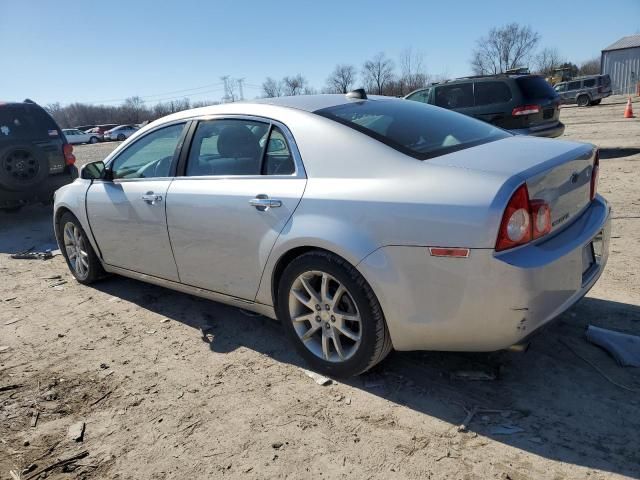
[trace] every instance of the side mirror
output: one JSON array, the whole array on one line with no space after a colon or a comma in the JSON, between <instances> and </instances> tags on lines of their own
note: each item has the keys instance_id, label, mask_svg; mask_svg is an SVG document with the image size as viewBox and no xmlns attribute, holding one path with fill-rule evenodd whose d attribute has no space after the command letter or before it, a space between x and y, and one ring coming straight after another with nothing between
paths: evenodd
<instances>
[{"instance_id":1,"label":"side mirror","mask_svg":"<svg viewBox=\"0 0 640 480\"><path fill-rule=\"evenodd\" d=\"M108 179L108 172L106 167L103 161L98 161L90 163L83 166L80 173L80 177L83 179L92 180L104 179Z\"/></svg>"}]
</instances>

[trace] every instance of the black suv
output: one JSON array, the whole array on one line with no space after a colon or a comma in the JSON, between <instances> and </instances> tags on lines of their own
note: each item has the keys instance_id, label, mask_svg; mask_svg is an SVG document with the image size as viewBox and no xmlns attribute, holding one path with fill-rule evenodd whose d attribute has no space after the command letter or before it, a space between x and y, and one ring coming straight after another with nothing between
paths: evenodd
<instances>
[{"instance_id":1,"label":"black suv","mask_svg":"<svg viewBox=\"0 0 640 480\"><path fill-rule=\"evenodd\" d=\"M417 90L404 97L406 99L427 103L459 112L487 122L516 134L550 137L557 137L563 134L565 126L559 121L560 111L560 98L553 88L543 77L535 75L502 74L498 75L469 77L448 81Z\"/></svg>"},{"instance_id":2,"label":"black suv","mask_svg":"<svg viewBox=\"0 0 640 480\"><path fill-rule=\"evenodd\" d=\"M16 210L24 205L37 202L50 203L56 189L73 181L77 176L72 146L68 144L61 130L54 120L43 108L28 100L21 103L0 103L0 210Z\"/></svg>"}]
</instances>

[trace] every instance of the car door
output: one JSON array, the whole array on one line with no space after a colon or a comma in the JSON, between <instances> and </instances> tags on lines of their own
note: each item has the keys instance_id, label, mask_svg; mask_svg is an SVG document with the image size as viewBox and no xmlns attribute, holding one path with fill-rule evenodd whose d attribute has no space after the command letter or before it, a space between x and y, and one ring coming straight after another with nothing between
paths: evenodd
<instances>
[{"instance_id":1,"label":"car door","mask_svg":"<svg viewBox=\"0 0 640 480\"><path fill-rule=\"evenodd\" d=\"M567 102L574 103L576 102L578 96L581 91L581 81L574 81L567 84L567 89L566 96Z\"/></svg>"},{"instance_id":2,"label":"car door","mask_svg":"<svg viewBox=\"0 0 640 480\"><path fill-rule=\"evenodd\" d=\"M167 223L181 282L194 286L248 300L254 300L265 264L275 241L295 210L302 196L306 183L306 177L292 136L284 126L276 122L268 123L264 119L236 118L219 118L200 121L195 129L188 154L181 161L182 176L177 176L167 192Z\"/></svg>"},{"instance_id":3,"label":"car door","mask_svg":"<svg viewBox=\"0 0 640 480\"><path fill-rule=\"evenodd\" d=\"M108 179L93 182L88 191L86 200L89 222L103 259L107 264L133 271L175 281L179 280L167 230L165 203L167 191L175 173L177 155L184 139L185 122L154 129L127 147L107 163Z\"/></svg>"},{"instance_id":4,"label":"car door","mask_svg":"<svg viewBox=\"0 0 640 480\"><path fill-rule=\"evenodd\" d=\"M510 128L510 123L512 119L512 108L511 103L513 95L508 83L500 80L490 81L482 81L474 82L474 107L468 112L474 117L502 128Z\"/></svg>"}]
</instances>

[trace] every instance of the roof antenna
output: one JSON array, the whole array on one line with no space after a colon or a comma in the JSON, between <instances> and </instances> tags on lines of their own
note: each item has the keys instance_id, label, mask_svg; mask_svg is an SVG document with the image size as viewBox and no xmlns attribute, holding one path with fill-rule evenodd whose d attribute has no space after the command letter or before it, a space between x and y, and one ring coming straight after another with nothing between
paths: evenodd
<instances>
[{"instance_id":1,"label":"roof antenna","mask_svg":"<svg viewBox=\"0 0 640 480\"><path fill-rule=\"evenodd\" d=\"M366 94L365 89L361 88L346 93L346 98L353 99L365 100L368 98Z\"/></svg>"}]
</instances>

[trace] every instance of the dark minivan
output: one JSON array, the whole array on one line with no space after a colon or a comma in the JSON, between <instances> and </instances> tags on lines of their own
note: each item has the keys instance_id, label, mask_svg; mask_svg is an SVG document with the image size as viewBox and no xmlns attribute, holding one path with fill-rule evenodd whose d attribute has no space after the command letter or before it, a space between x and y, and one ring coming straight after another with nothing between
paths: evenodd
<instances>
[{"instance_id":1,"label":"dark minivan","mask_svg":"<svg viewBox=\"0 0 640 480\"><path fill-rule=\"evenodd\" d=\"M469 77L448 81L417 90L404 97L406 99L427 103L459 112L487 122L516 134L546 137L557 137L563 134L565 126L559 121L560 111L560 98L553 88L543 77L535 75L502 74L498 75Z\"/></svg>"},{"instance_id":2,"label":"dark minivan","mask_svg":"<svg viewBox=\"0 0 640 480\"><path fill-rule=\"evenodd\" d=\"M52 117L40 106L26 99L26 102L6 103L0 102L0 210L16 210L25 205L37 202L47 203L52 201L54 191L78 177L72 145L68 144L61 130Z\"/></svg>"}]
</instances>

